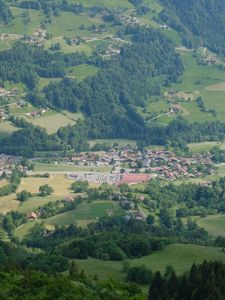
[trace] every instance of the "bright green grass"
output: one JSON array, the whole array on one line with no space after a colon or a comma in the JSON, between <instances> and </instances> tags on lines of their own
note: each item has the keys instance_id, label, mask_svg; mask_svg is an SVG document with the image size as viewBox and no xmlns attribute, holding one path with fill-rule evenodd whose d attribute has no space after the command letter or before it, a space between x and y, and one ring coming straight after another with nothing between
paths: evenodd
<instances>
[{"instance_id":1,"label":"bright green grass","mask_svg":"<svg viewBox=\"0 0 225 300\"><path fill-rule=\"evenodd\" d=\"M94 201L96 202L88 203L82 203L78 205L76 209L72 211L66 212L62 214L57 215L47 219L46 222L47 224L60 225L60 226L74 224L79 224L79 220L84 221L86 220L89 223L96 220L96 218L97 218L108 215L108 211L110 210L114 211L118 209L118 203L117 203L110 201Z\"/></svg>"},{"instance_id":2,"label":"bright green grass","mask_svg":"<svg viewBox=\"0 0 225 300\"><path fill-rule=\"evenodd\" d=\"M60 37L54 37L53 39L46 41L45 42L45 48L48 49L52 44L59 43L61 47L61 51L65 53L82 52L83 52L88 56L90 56L97 45L104 43L104 41L100 40L94 40L89 42L81 43L80 45L76 45L72 46L67 44L67 42L63 38L62 36ZM71 35L74 36L74 35L75 34Z\"/></svg>"},{"instance_id":3,"label":"bright green grass","mask_svg":"<svg viewBox=\"0 0 225 300\"><path fill-rule=\"evenodd\" d=\"M46 113L42 116L37 118L35 118L31 116L23 116L26 120L27 121L37 126L39 126L45 128L49 134L55 133L61 127L65 127L68 125L73 125L75 122L67 117L60 113L54 113L48 114L50 113Z\"/></svg>"},{"instance_id":4,"label":"bright green grass","mask_svg":"<svg viewBox=\"0 0 225 300\"><path fill-rule=\"evenodd\" d=\"M61 79L55 78L39 78L38 86L39 90L41 90L45 87L51 82L59 81Z\"/></svg>"},{"instance_id":5,"label":"bright green grass","mask_svg":"<svg viewBox=\"0 0 225 300\"><path fill-rule=\"evenodd\" d=\"M127 0L91 0L76 0L75 2L84 6L94 6L101 7L118 8L133 8L132 4ZM69 2L74 3L74 0L69 0Z\"/></svg>"},{"instance_id":6,"label":"bright green grass","mask_svg":"<svg viewBox=\"0 0 225 300\"><path fill-rule=\"evenodd\" d=\"M78 28L82 25L85 25L85 28L90 26L94 24L101 24L101 19L97 17L93 18L91 18L87 15L86 14L80 15L76 15L70 12L61 12L59 16L55 17L52 17L52 22L48 26L48 32L54 36L55 37L62 36L60 37L67 36L65 37L82 36L90 36L97 35L93 33L93 32L85 30L81 30Z\"/></svg>"},{"instance_id":7,"label":"bright green grass","mask_svg":"<svg viewBox=\"0 0 225 300\"><path fill-rule=\"evenodd\" d=\"M178 46L182 44L182 42L178 32L172 29L164 30L162 28L161 32L164 34L174 42L176 46Z\"/></svg>"},{"instance_id":8,"label":"bright green grass","mask_svg":"<svg viewBox=\"0 0 225 300\"><path fill-rule=\"evenodd\" d=\"M211 235L216 236L221 235L225 236L225 215L212 215L204 218L200 218L197 220L197 224L207 230Z\"/></svg>"},{"instance_id":9,"label":"bright green grass","mask_svg":"<svg viewBox=\"0 0 225 300\"><path fill-rule=\"evenodd\" d=\"M33 197L21 203L18 209L18 211L22 213L26 213L35 211L38 207L42 206L50 202L54 202L58 200L62 200L62 197L56 196L51 196L47 197Z\"/></svg>"},{"instance_id":10,"label":"bright green grass","mask_svg":"<svg viewBox=\"0 0 225 300\"><path fill-rule=\"evenodd\" d=\"M28 222L24 224L19 227L14 231L16 237L17 236L21 241L24 238L31 229L37 222L38 221L28 221Z\"/></svg>"},{"instance_id":11,"label":"bright green grass","mask_svg":"<svg viewBox=\"0 0 225 300\"><path fill-rule=\"evenodd\" d=\"M111 166L92 167L86 166L80 166L64 164L54 164L40 163L36 163L35 166L35 171L38 172L86 172L92 172L90 171L97 172L110 172L112 168Z\"/></svg>"},{"instance_id":12,"label":"bright green grass","mask_svg":"<svg viewBox=\"0 0 225 300\"><path fill-rule=\"evenodd\" d=\"M40 11L36 10L31 10L33 9L26 10L29 13L30 23L26 24L23 23L22 15L25 11L25 10L20 8L12 7L12 12L15 18L11 21L9 25L0 25L0 32L9 33L19 34L24 35L30 35L34 33L34 31L40 28L40 24L43 20L43 15Z\"/></svg>"},{"instance_id":13,"label":"bright green grass","mask_svg":"<svg viewBox=\"0 0 225 300\"><path fill-rule=\"evenodd\" d=\"M164 272L167 265L172 265L177 273L181 274L190 269L192 263L201 263L204 259L211 260L221 260L225 262L225 254L220 249L216 248L185 244L174 244L166 246L164 250L155 252L151 255L138 259L130 260L131 266L144 265L154 271L160 270L158 271ZM87 260L76 260L76 263L86 272L92 274L97 274L101 279L110 278L121 280L125 280L125 275L122 271L122 266L120 262L104 261L96 259L90 258Z\"/></svg>"},{"instance_id":14,"label":"bright green grass","mask_svg":"<svg viewBox=\"0 0 225 300\"><path fill-rule=\"evenodd\" d=\"M99 70L99 68L93 65L81 64L83 65L77 65L79 66L72 67L68 69L68 75L74 77L80 81L89 76L92 76L96 74Z\"/></svg>"},{"instance_id":15,"label":"bright green grass","mask_svg":"<svg viewBox=\"0 0 225 300\"><path fill-rule=\"evenodd\" d=\"M204 90L204 88L210 85L218 83L225 81L225 72L221 70L220 71L217 67L209 66L210 67L198 65L195 58L192 56L192 52L188 52L180 51L183 62L185 67L185 71L183 76L182 77L182 83L178 84L174 84L173 87L179 90L189 91ZM200 85L195 83L200 80Z\"/></svg>"},{"instance_id":16,"label":"bright green grass","mask_svg":"<svg viewBox=\"0 0 225 300\"><path fill-rule=\"evenodd\" d=\"M197 106L196 102L185 102L187 103L182 103L182 107L188 112L184 114L184 118L191 122L202 122L211 121L215 121L215 117L214 115L210 113L202 112L198 106Z\"/></svg>"},{"instance_id":17,"label":"bright green grass","mask_svg":"<svg viewBox=\"0 0 225 300\"><path fill-rule=\"evenodd\" d=\"M153 102L148 102L146 106L146 113L143 113L142 110L144 109L140 108L139 111L139 112L145 116L147 116L147 113L153 113L160 114L166 112L170 111L169 110L169 106L170 107L168 103L164 100L159 100L161 101Z\"/></svg>"},{"instance_id":18,"label":"bright green grass","mask_svg":"<svg viewBox=\"0 0 225 300\"><path fill-rule=\"evenodd\" d=\"M134 146L136 145L136 141L127 139L96 139L94 140L90 140L89 143L90 147L92 147L97 143L104 143L108 144L112 146L115 142L116 143L121 146L124 146L129 145Z\"/></svg>"},{"instance_id":19,"label":"bright green grass","mask_svg":"<svg viewBox=\"0 0 225 300\"><path fill-rule=\"evenodd\" d=\"M224 91L214 91L204 90L206 91L202 91L201 94L203 98L205 105L207 109L215 109L217 112L217 119L221 121L225 121L225 95Z\"/></svg>"},{"instance_id":20,"label":"bright green grass","mask_svg":"<svg viewBox=\"0 0 225 300\"><path fill-rule=\"evenodd\" d=\"M22 83L21 82L17 83L12 82L8 81L4 81L5 88L9 90L16 88L22 93L25 91L26 91L26 86Z\"/></svg>"}]
</instances>

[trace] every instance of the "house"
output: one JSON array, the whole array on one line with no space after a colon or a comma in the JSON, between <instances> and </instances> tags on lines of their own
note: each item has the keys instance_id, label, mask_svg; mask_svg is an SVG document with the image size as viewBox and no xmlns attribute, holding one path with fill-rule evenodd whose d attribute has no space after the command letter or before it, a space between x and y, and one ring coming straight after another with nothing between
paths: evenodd
<instances>
[{"instance_id":1,"label":"house","mask_svg":"<svg viewBox=\"0 0 225 300\"><path fill-rule=\"evenodd\" d=\"M32 111L34 112L31 112L31 116L36 117L34 118L40 117L40 113L36 111Z\"/></svg>"},{"instance_id":2,"label":"house","mask_svg":"<svg viewBox=\"0 0 225 300\"><path fill-rule=\"evenodd\" d=\"M33 220L37 219L37 213L33 212L29 213L27 216L28 220Z\"/></svg>"}]
</instances>

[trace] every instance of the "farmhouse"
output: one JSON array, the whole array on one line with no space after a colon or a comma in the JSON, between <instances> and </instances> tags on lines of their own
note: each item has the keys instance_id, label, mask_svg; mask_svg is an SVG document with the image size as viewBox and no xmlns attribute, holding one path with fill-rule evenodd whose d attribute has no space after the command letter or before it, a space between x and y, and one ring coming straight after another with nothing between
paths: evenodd
<instances>
[{"instance_id":1,"label":"farmhouse","mask_svg":"<svg viewBox=\"0 0 225 300\"><path fill-rule=\"evenodd\" d=\"M33 220L37 219L37 214L34 212L32 212L27 215L28 220Z\"/></svg>"}]
</instances>

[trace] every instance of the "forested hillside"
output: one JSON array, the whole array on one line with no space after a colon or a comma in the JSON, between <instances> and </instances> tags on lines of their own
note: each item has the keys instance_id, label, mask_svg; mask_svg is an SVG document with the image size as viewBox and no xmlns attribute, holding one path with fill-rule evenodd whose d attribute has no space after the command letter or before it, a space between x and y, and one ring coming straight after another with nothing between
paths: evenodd
<instances>
[{"instance_id":1,"label":"forested hillside","mask_svg":"<svg viewBox=\"0 0 225 300\"><path fill-rule=\"evenodd\" d=\"M7 6L4 0L0 0L0 23L9 23L10 19L11 21L12 15L12 14L8 5Z\"/></svg>"},{"instance_id":2,"label":"forested hillside","mask_svg":"<svg viewBox=\"0 0 225 300\"><path fill-rule=\"evenodd\" d=\"M60 151L65 149L87 150L87 140L99 138L128 138L141 141L143 145L157 144L166 146L171 145L184 148L187 142L214 140L222 140L224 136L224 109L222 93L225 78L223 57L225 56L224 43L224 1L187 1L167 0L155 1L128 1L105 3L97 1L92 4L88 1L34 1L0 1L1 38L0 45L0 84L6 94L16 90L17 99L22 100L23 107L18 108L15 98L1 98L3 120L1 124L10 127L10 134L4 132L0 139L0 147L5 153L20 154L24 152L26 156L32 156L35 151ZM66 121L62 128L59 121L53 130L48 131L49 126L45 121L50 114L66 113L75 115ZM82 121L76 122L76 114L82 115ZM195 50L182 50L182 44ZM43 116L40 111L52 110ZM217 89L213 84L221 84ZM28 149L24 150L24 140Z\"/></svg>"},{"instance_id":3,"label":"forested hillside","mask_svg":"<svg viewBox=\"0 0 225 300\"><path fill-rule=\"evenodd\" d=\"M154 30L146 29L134 28L128 33L133 34L132 46L126 46L121 49L121 55L110 62L106 62L103 67L103 71L92 77L88 78L79 84L72 80L67 79L58 83L53 83L46 87L44 91L48 101L59 108L72 110L77 109L83 112L91 123L90 128L92 137L110 138L117 137L128 137L137 139L145 125L142 118L136 112L134 106L140 105L144 107L145 99L154 95L160 95L160 85L175 82L182 73L183 67L180 58L175 52L172 43L160 33Z\"/></svg>"},{"instance_id":4,"label":"forested hillside","mask_svg":"<svg viewBox=\"0 0 225 300\"><path fill-rule=\"evenodd\" d=\"M166 22L181 33L183 40L188 46L192 47L196 45L200 45L205 46L209 48L216 53L225 57L225 51L224 47L225 39L224 33L225 29L225 1L223 0L219 1L215 0L185 0L181 1L177 0L161 0L161 2L165 7L160 16L163 21ZM191 36L190 31L192 34Z\"/></svg>"}]
</instances>

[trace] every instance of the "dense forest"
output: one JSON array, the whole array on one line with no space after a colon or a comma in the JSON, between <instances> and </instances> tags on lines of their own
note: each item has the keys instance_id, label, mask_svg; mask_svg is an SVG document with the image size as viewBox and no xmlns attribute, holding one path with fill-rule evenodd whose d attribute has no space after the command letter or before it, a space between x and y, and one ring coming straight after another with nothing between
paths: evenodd
<instances>
[{"instance_id":1,"label":"dense forest","mask_svg":"<svg viewBox=\"0 0 225 300\"><path fill-rule=\"evenodd\" d=\"M12 18L12 14L10 9L8 5L6 4L4 0L0 0L0 23L6 24L10 22Z\"/></svg>"},{"instance_id":2,"label":"dense forest","mask_svg":"<svg viewBox=\"0 0 225 300\"><path fill-rule=\"evenodd\" d=\"M48 78L62 78L66 76L65 68L71 66L75 66L83 63L88 62L88 60L84 53L80 53L78 52L70 54L56 53L51 53L46 50L27 45L21 42L18 42L13 45L11 49L4 51L0 51L0 62L1 66L0 71L0 81L4 87L4 82L8 80L17 83L21 82L25 84L27 88L31 90L35 88L38 83L39 77Z\"/></svg>"},{"instance_id":3,"label":"dense forest","mask_svg":"<svg viewBox=\"0 0 225 300\"><path fill-rule=\"evenodd\" d=\"M225 283L225 266L220 262L209 262L205 261L200 265L193 264L189 272L181 276L177 276L175 272L172 269L163 276L160 272L156 272L153 277L150 287L148 299L150 300L154 299L155 300L167 299L168 300L187 300L191 299L196 300L204 300L208 299L223 300L225 291L224 289Z\"/></svg>"},{"instance_id":4,"label":"dense forest","mask_svg":"<svg viewBox=\"0 0 225 300\"><path fill-rule=\"evenodd\" d=\"M180 32L183 39L187 46L194 47L197 45L207 47L219 55L225 57L225 51L224 47L225 39L224 35L225 27L225 1L223 0L219 1L215 0L185 0L181 1L177 0L161 0L161 2L165 7L161 13L160 16L161 19L179 32Z\"/></svg>"},{"instance_id":5,"label":"dense forest","mask_svg":"<svg viewBox=\"0 0 225 300\"><path fill-rule=\"evenodd\" d=\"M62 300L73 299L108 300L108 299L119 300L133 299L140 300L146 299L140 287L132 281L135 276L137 280L146 279L145 283L150 286L148 297L149 300L156 299L154 300L169 299L167 300L178 299L187 300L192 299L196 300L200 299L204 300L209 299L224 299L225 265L218 261L210 262L205 261L199 265L193 264L189 271L182 275L177 275L172 267L168 266L164 274L160 272L155 273L143 266L132 267L128 273L131 281L126 282L120 282L111 279L105 280L101 280L96 276L87 275L84 271L79 269L78 265L74 261L69 265L67 260L59 256L51 254L45 255L41 254L35 254L31 255L26 249L8 242L1 242L0 243L1 262L0 273L1 278L0 295L1 299L5 300L12 299L20 300L25 299L38 299L43 300L58 299ZM59 273L67 266L69 269L69 273L63 275Z\"/></svg>"}]
</instances>

